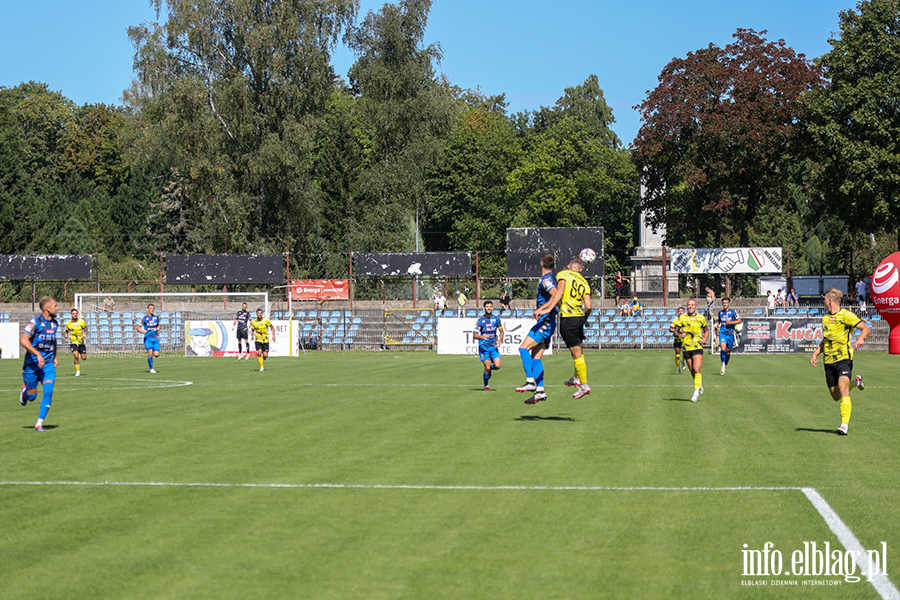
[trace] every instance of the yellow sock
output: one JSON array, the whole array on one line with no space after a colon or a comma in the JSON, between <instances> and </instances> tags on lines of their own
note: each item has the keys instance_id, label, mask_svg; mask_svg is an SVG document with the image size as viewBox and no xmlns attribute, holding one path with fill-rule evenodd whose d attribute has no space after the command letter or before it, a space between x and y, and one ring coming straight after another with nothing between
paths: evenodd
<instances>
[{"instance_id":1,"label":"yellow sock","mask_svg":"<svg viewBox=\"0 0 900 600\"><path fill-rule=\"evenodd\" d=\"M574 360L575 373L578 378L582 384L587 384L587 375L586 362L583 356Z\"/></svg>"},{"instance_id":2,"label":"yellow sock","mask_svg":"<svg viewBox=\"0 0 900 600\"><path fill-rule=\"evenodd\" d=\"M262 355L259 355L258 357L258 361L260 368L263 368L263 360L264 360Z\"/></svg>"},{"instance_id":3,"label":"yellow sock","mask_svg":"<svg viewBox=\"0 0 900 600\"><path fill-rule=\"evenodd\" d=\"M680 368L680 364L681 360L680 354L675 354L675 358L676 368Z\"/></svg>"},{"instance_id":4,"label":"yellow sock","mask_svg":"<svg viewBox=\"0 0 900 600\"><path fill-rule=\"evenodd\" d=\"M851 411L852 405L851 400L849 396L845 397L842 397L840 407L841 414L842 424L849 424L849 420L851 415Z\"/></svg>"},{"instance_id":5,"label":"yellow sock","mask_svg":"<svg viewBox=\"0 0 900 600\"><path fill-rule=\"evenodd\" d=\"M696 373L694 376L694 380L695 390L699 390L702 385L702 377L700 373Z\"/></svg>"},{"instance_id":6,"label":"yellow sock","mask_svg":"<svg viewBox=\"0 0 900 600\"><path fill-rule=\"evenodd\" d=\"M76 372L80 371L80 365L75 365L76 371Z\"/></svg>"}]
</instances>

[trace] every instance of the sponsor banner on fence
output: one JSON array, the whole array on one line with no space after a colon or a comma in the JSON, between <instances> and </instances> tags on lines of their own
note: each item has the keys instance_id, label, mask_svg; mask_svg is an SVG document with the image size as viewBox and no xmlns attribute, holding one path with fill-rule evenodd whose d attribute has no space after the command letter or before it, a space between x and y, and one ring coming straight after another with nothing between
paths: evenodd
<instances>
[{"instance_id":1,"label":"sponsor banner on fence","mask_svg":"<svg viewBox=\"0 0 900 600\"><path fill-rule=\"evenodd\" d=\"M696 249L671 249L671 255L670 271L681 274L711 273L716 274L745 273L782 273L782 247L762 247L760 248L718 248Z\"/></svg>"},{"instance_id":2,"label":"sponsor banner on fence","mask_svg":"<svg viewBox=\"0 0 900 600\"><path fill-rule=\"evenodd\" d=\"M222 321L198 320L186 322L185 343L185 355L191 357L236 357L238 353L237 335L236 329L232 328L233 321ZM297 341L297 330L299 323L293 321L294 329L293 336L289 335L291 322L286 320L271 320L272 324L275 330L275 342L271 340L272 334L270 329L269 357L291 356L291 343ZM251 353L255 356L255 347L253 331L249 331Z\"/></svg>"},{"instance_id":3,"label":"sponsor banner on fence","mask_svg":"<svg viewBox=\"0 0 900 600\"><path fill-rule=\"evenodd\" d=\"M18 359L20 356L20 338L19 323L0 323L0 349L3 359L10 358ZM64 354L63 350L68 351L68 346L63 347L61 343L58 354Z\"/></svg>"},{"instance_id":4,"label":"sponsor banner on fence","mask_svg":"<svg viewBox=\"0 0 900 600\"><path fill-rule=\"evenodd\" d=\"M292 280L290 291L292 300L330 300L349 299L349 289L348 280Z\"/></svg>"},{"instance_id":5,"label":"sponsor banner on fence","mask_svg":"<svg viewBox=\"0 0 900 600\"><path fill-rule=\"evenodd\" d=\"M798 318L783 317L781 318L743 318L742 331L738 332L734 353L812 353L822 340L822 318L796 317Z\"/></svg>"},{"instance_id":6,"label":"sponsor banner on fence","mask_svg":"<svg viewBox=\"0 0 900 600\"><path fill-rule=\"evenodd\" d=\"M478 340L474 339L473 335L476 323L476 318L437 318L437 354L459 354L478 355ZM501 355L519 355L519 347L536 321L532 319L511 318L502 320L503 328L503 339L499 349ZM551 354L552 350L548 348L544 354Z\"/></svg>"}]
</instances>

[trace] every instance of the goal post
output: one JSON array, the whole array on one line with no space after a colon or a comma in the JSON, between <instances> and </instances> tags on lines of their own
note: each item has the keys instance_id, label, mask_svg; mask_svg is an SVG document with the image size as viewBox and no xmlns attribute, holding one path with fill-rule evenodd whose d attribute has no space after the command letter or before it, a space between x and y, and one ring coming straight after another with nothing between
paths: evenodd
<instances>
[{"instance_id":1,"label":"goal post","mask_svg":"<svg viewBox=\"0 0 900 600\"><path fill-rule=\"evenodd\" d=\"M266 317L270 318L270 305L268 292L205 292L200 293L75 293L74 306L87 324L87 343L92 354L107 355L118 355L144 353L143 336L137 330L149 304L154 304L155 314L160 317L160 343L162 351L185 353L185 324L194 320L233 321L243 303L247 303L249 312L255 315L257 308L262 308ZM62 321L68 320L68 315L62 314Z\"/></svg>"}]
</instances>

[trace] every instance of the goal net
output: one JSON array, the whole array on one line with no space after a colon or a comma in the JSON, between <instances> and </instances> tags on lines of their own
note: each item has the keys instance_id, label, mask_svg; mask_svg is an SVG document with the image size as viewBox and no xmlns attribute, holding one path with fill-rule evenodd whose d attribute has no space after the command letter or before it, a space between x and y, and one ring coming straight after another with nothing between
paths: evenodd
<instances>
[{"instance_id":1,"label":"goal net","mask_svg":"<svg viewBox=\"0 0 900 600\"><path fill-rule=\"evenodd\" d=\"M155 314L160 317L160 345L163 352L185 352L185 325L189 320L232 321L244 302L247 308L253 316L258 308L262 308L266 317L271 316L268 292L217 292L208 293L76 293L74 305L88 325L87 343L89 352L93 354L120 354L145 353L142 334L137 331L149 304L154 304ZM60 314L61 324L69 319L70 315Z\"/></svg>"}]
</instances>

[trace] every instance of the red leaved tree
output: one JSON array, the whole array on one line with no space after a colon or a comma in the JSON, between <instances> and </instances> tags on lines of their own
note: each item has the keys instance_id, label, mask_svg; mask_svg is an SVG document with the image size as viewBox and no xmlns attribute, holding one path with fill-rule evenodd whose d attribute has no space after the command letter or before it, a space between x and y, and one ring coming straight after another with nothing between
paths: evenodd
<instances>
[{"instance_id":1,"label":"red leaved tree","mask_svg":"<svg viewBox=\"0 0 900 600\"><path fill-rule=\"evenodd\" d=\"M787 163L803 151L799 146L800 94L823 85L819 68L781 41L766 41L764 32L738 28L734 42L722 49L714 44L671 61L661 72L658 85L636 109L640 111L643 124L632 145L632 157L641 173L645 191L643 206L652 225L666 225L668 244L749 245L748 232L764 203L782 201L788 177Z\"/></svg>"}]
</instances>

